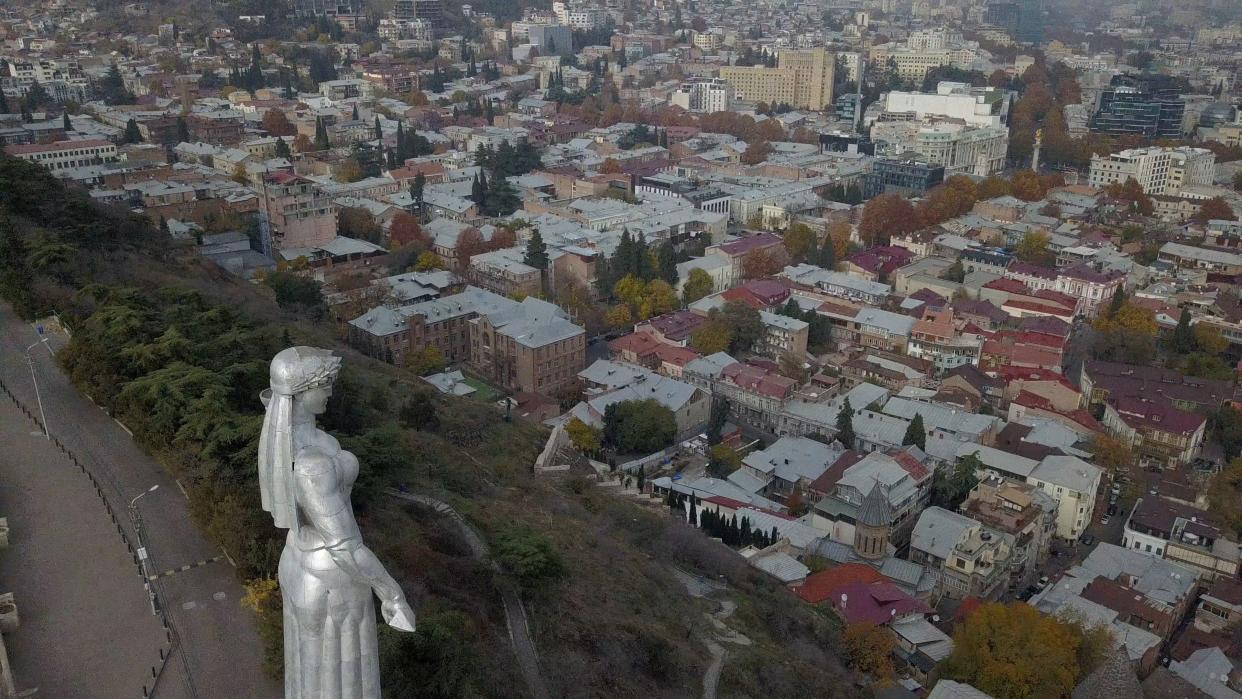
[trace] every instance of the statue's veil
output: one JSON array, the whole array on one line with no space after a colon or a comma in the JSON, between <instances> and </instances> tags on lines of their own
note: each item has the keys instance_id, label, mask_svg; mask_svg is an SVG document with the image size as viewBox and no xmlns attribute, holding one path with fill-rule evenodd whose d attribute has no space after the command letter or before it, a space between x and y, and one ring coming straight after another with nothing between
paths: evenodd
<instances>
[{"instance_id":1,"label":"statue's veil","mask_svg":"<svg viewBox=\"0 0 1242 699\"><path fill-rule=\"evenodd\" d=\"M260 398L267 407L259 443L258 466L262 507L272 515L276 527L298 531L298 520L294 478L292 424L294 396L308 390L333 384L341 362L330 351L310 347L291 347L280 352L273 358L270 368L271 388L263 391Z\"/></svg>"}]
</instances>

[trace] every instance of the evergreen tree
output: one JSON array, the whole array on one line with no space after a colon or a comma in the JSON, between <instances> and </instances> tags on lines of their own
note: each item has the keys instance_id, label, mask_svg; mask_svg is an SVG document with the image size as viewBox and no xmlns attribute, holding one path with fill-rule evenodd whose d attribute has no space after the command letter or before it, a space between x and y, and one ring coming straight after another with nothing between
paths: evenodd
<instances>
[{"instance_id":1,"label":"evergreen tree","mask_svg":"<svg viewBox=\"0 0 1242 699\"><path fill-rule=\"evenodd\" d=\"M376 141L382 144L383 139L383 135L378 114L376 114L374 118L374 134Z\"/></svg>"},{"instance_id":2,"label":"evergreen tree","mask_svg":"<svg viewBox=\"0 0 1242 699\"><path fill-rule=\"evenodd\" d=\"M484 118L490 126L494 123L495 117L494 105L490 99L486 99L484 103Z\"/></svg>"},{"instance_id":3,"label":"evergreen tree","mask_svg":"<svg viewBox=\"0 0 1242 699\"><path fill-rule=\"evenodd\" d=\"M136 121L132 118L127 121L124 133L124 143L140 143L143 139Z\"/></svg>"},{"instance_id":4,"label":"evergreen tree","mask_svg":"<svg viewBox=\"0 0 1242 699\"><path fill-rule=\"evenodd\" d=\"M418 172L415 177L410 187L410 192L416 211L421 215L424 205L424 199L426 179L422 172Z\"/></svg>"},{"instance_id":5,"label":"evergreen tree","mask_svg":"<svg viewBox=\"0 0 1242 699\"><path fill-rule=\"evenodd\" d=\"M352 121L356 121L360 120L359 109L358 111L358 106L356 103L352 105L351 118Z\"/></svg>"},{"instance_id":6,"label":"evergreen tree","mask_svg":"<svg viewBox=\"0 0 1242 699\"><path fill-rule=\"evenodd\" d=\"M190 137L188 129L188 124L183 116L178 116L177 121L177 137L180 142L190 142Z\"/></svg>"},{"instance_id":7,"label":"evergreen tree","mask_svg":"<svg viewBox=\"0 0 1242 699\"><path fill-rule=\"evenodd\" d=\"M1106 313L1106 317L1111 318L1115 316L1125 303L1126 299L1124 287L1119 285L1114 294Z\"/></svg>"},{"instance_id":8,"label":"evergreen tree","mask_svg":"<svg viewBox=\"0 0 1242 699\"><path fill-rule=\"evenodd\" d=\"M396 158L402 165L408 157L406 147L405 136L402 122L398 121L396 136Z\"/></svg>"},{"instance_id":9,"label":"evergreen tree","mask_svg":"<svg viewBox=\"0 0 1242 699\"><path fill-rule=\"evenodd\" d=\"M264 78L261 63L261 56L259 47L257 42L252 45L252 57L251 64L246 77L247 88L253 91L264 87Z\"/></svg>"},{"instance_id":10,"label":"evergreen tree","mask_svg":"<svg viewBox=\"0 0 1242 699\"><path fill-rule=\"evenodd\" d=\"M21 104L21 118L24 123L33 123L33 116L30 112L24 100Z\"/></svg>"},{"instance_id":11,"label":"evergreen tree","mask_svg":"<svg viewBox=\"0 0 1242 699\"><path fill-rule=\"evenodd\" d=\"M472 78L478 76L478 68L476 63L472 58L467 66L466 76Z\"/></svg>"},{"instance_id":12,"label":"evergreen tree","mask_svg":"<svg viewBox=\"0 0 1242 699\"><path fill-rule=\"evenodd\" d=\"M826 270L831 270L835 268L836 262L835 243L829 234L819 249L819 253L816 262L818 266Z\"/></svg>"},{"instance_id":13,"label":"evergreen tree","mask_svg":"<svg viewBox=\"0 0 1242 699\"><path fill-rule=\"evenodd\" d=\"M62 114L62 126L63 130L67 133L73 131L73 127L68 113L67 111Z\"/></svg>"},{"instance_id":14,"label":"evergreen tree","mask_svg":"<svg viewBox=\"0 0 1242 699\"><path fill-rule=\"evenodd\" d=\"M485 196L485 189L480 178L483 172L481 172L475 176L472 183L470 199L477 205L481 206Z\"/></svg>"},{"instance_id":15,"label":"evergreen tree","mask_svg":"<svg viewBox=\"0 0 1242 699\"><path fill-rule=\"evenodd\" d=\"M678 279L678 275L676 267L676 253L671 241L665 241L660 246L657 253L658 268L656 276L674 286L676 286Z\"/></svg>"},{"instance_id":16,"label":"evergreen tree","mask_svg":"<svg viewBox=\"0 0 1242 699\"><path fill-rule=\"evenodd\" d=\"M1188 354L1194 351L1196 344L1194 334L1190 322L1190 314L1188 310L1183 309L1178 322L1171 336L1171 348L1175 353L1182 354Z\"/></svg>"},{"instance_id":17,"label":"evergreen tree","mask_svg":"<svg viewBox=\"0 0 1242 699\"><path fill-rule=\"evenodd\" d=\"M386 167L388 171L396 170L398 166L394 150L391 148L385 148L385 155Z\"/></svg>"},{"instance_id":18,"label":"evergreen tree","mask_svg":"<svg viewBox=\"0 0 1242 699\"><path fill-rule=\"evenodd\" d=\"M837 438L847 449L854 449L855 437L853 426L853 410L848 398L846 398L837 416L836 425L838 433Z\"/></svg>"},{"instance_id":19,"label":"evergreen tree","mask_svg":"<svg viewBox=\"0 0 1242 699\"><path fill-rule=\"evenodd\" d=\"M903 437L902 446L913 445L922 450L926 450L926 432L923 420L920 412L916 414L909 424Z\"/></svg>"},{"instance_id":20,"label":"evergreen tree","mask_svg":"<svg viewBox=\"0 0 1242 699\"><path fill-rule=\"evenodd\" d=\"M4 90L0 90L0 114L5 114L9 113L9 106L7 97L3 91Z\"/></svg>"},{"instance_id":21,"label":"evergreen tree","mask_svg":"<svg viewBox=\"0 0 1242 699\"><path fill-rule=\"evenodd\" d=\"M320 151L329 149L330 145L326 128L324 123L322 117L317 117L316 122L316 128L314 140L315 149Z\"/></svg>"},{"instance_id":22,"label":"evergreen tree","mask_svg":"<svg viewBox=\"0 0 1242 699\"><path fill-rule=\"evenodd\" d=\"M542 271L547 271L549 259L546 246L538 229L534 228L527 243L524 258L524 263Z\"/></svg>"},{"instance_id":23,"label":"evergreen tree","mask_svg":"<svg viewBox=\"0 0 1242 699\"><path fill-rule=\"evenodd\" d=\"M24 99L27 109L33 111L47 104L51 101L50 97L46 91L38 81L34 79L28 88Z\"/></svg>"},{"instance_id":24,"label":"evergreen tree","mask_svg":"<svg viewBox=\"0 0 1242 699\"><path fill-rule=\"evenodd\" d=\"M284 71L284 82L283 95L284 99L291 100L296 99L296 93L293 88L292 79L288 71Z\"/></svg>"},{"instance_id":25,"label":"evergreen tree","mask_svg":"<svg viewBox=\"0 0 1242 699\"><path fill-rule=\"evenodd\" d=\"M275 147L275 156L278 158L290 158L292 154L289 146L284 137L277 137L277 143Z\"/></svg>"}]
</instances>

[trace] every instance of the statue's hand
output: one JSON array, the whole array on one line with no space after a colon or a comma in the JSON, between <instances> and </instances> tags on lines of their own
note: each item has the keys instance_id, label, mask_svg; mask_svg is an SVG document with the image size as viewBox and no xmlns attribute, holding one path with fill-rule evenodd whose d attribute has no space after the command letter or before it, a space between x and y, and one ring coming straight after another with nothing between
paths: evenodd
<instances>
[{"instance_id":1,"label":"statue's hand","mask_svg":"<svg viewBox=\"0 0 1242 699\"><path fill-rule=\"evenodd\" d=\"M395 629L410 632L415 631L415 614L402 596L394 599L386 600L382 603L381 610L385 622Z\"/></svg>"}]
</instances>

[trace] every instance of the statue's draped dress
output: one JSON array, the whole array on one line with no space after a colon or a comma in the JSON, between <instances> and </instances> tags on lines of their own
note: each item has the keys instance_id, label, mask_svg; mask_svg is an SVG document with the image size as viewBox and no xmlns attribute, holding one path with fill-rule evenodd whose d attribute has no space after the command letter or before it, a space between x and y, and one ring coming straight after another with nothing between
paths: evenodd
<instances>
[{"instance_id":1,"label":"statue's draped dress","mask_svg":"<svg viewBox=\"0 0 1242 699\"><path fill-rule=\"evenodd\" d=\"M325 547L326 536L305 512L305 503L332 488L343 494L344 510L331 519L356 532L349 495L358 474L359 463L354 455L341 449L336 439L318 429L294 434L294 485L301 524L296 533L291 528L279 565L279 580L284 598L285 699L379 699L380 693L376 623L372 587L357 581L335 563Z\"/></svg>"}]
</instances>

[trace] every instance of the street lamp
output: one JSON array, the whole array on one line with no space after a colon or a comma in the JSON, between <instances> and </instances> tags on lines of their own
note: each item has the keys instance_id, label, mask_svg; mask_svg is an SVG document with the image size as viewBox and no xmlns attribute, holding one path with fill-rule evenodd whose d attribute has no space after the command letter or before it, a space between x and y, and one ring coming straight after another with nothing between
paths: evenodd
<instances>
[{"instance_id":1,"label":"street lamp","mask_svg":"<svg viewBox=\"0 0 1242 699\"><path fill-rule=\"evenodd\" d=\"M157 484L150 487L150 488L136 496L132 499L130 504L130 508L136 508L136 504L137 500L159 489L160 485Z\"/></svg>"},{"instance_id":2,"label":"street lamp","mask_svg":"<svg viewBox=\"0 0 1242 699\"><path fill-rule=\"evenodd\" d=\"M25 355L31 375L45 435L45 438L50 440L50 434L42 401L33 364L33 359L30 353L32 349L41 344L48 343L50 338L45 337L25 348Z\"/></svg>"},{"instance_id":3,"label":"street lamp","mask_svg":"<svg viewBox=\"0 0 1242 699\"><path fill-rule=\"evenodd\" d=\"M155 593L150 576L148 560L149 556L142 538L142 521L136 505L139 499L159 489L159 484L155 484L132 499L129 504L129 514L134 524L138 547L136 552L139 559L147 590L152 614L157 616Z\"/></svg>"}]
</instances>

